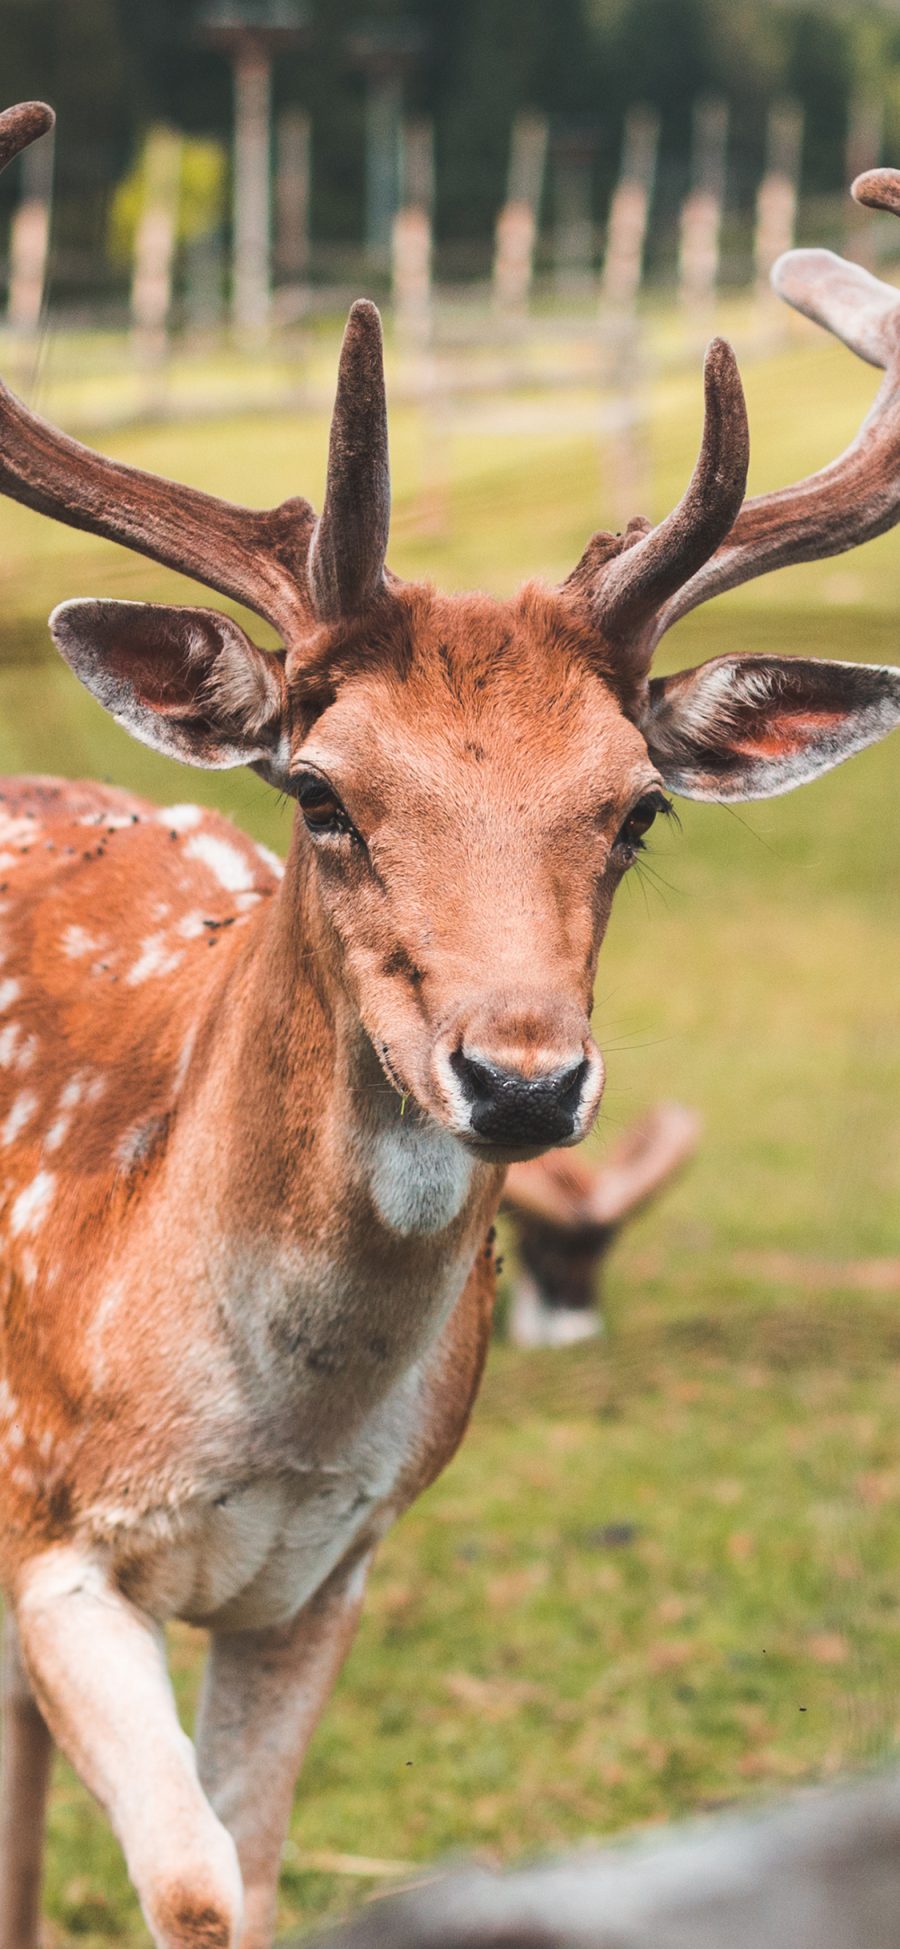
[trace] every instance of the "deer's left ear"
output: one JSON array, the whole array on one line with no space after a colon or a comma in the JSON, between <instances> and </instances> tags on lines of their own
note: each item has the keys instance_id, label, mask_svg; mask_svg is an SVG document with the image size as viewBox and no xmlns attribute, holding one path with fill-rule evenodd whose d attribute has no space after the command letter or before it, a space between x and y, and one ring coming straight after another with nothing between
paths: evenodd
<instances>
[{"instance_id":1,"label":"deer's left ear","mask_svg":"<svg viewBox=\"0 0 900 1949\"><path fill-rule=\"evenodd\" d=\"M754 799L780 795L824 772L900 725L900 669L805 659L755 656L724 656L677 675L651 680L647 705L640 726L651 754L669 788L685 797L718 801Z\"/></svg>"},{"instance_id":2,"label":"deer's left ear","mask_svg":"<svg viewBox=\"0 0 900 1949\"><path fill-rule=\"evenodd\" d=\"M76 675L116 719L140 741L184 762L216 769L252 764L277 785L286 767L286 692L282 666L278 656L260 650L233 619L211 610L96 599L66 601L53 612L49 624L55 644Z\"/></svg>"}]
</instances>

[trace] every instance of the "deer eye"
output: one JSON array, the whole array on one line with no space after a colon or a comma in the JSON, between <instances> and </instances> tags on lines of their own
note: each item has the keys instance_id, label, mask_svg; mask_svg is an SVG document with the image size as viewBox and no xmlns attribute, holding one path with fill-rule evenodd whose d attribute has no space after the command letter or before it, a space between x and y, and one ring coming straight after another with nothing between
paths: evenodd
<instances>
[{"instance_id":1,"label":"deer eye","mask_svg":"<svg viewBox=\"0 0 900 1949\"><path fill-rule=\"evenodd\" d=\"M307 774L296 783L296 796L308 830L315 836L331 835L339 833L353 833L355 830L340 800L325 779L313 774Z\"/></svg>"},{"instance_id":2,"label":"deer eye","mask_svg":"<svg viewBox=\"0 0 900 1949\"><path fill-rule=\"evenodd\" d=\"M670 815L673 809L670 803L660 791L653 791L644 795L631 810L621 827L615 841L614 852L627 859L634 856L642 849L644 837L659 814Z\"/></svg>"}]
</instances>

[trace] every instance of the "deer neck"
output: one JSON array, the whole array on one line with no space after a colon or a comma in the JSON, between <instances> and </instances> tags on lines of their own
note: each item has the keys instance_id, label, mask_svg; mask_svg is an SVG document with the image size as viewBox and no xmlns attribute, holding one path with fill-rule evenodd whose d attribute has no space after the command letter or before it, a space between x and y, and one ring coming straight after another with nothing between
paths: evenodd
<instances>
[{"instance_id":1,"label":"deer neck","mask_svg":"<svg viewBox=\"0 0 900 1949\"><path fill-rule=\"evenodd\" d=\"M301 836L295 833L282 883L232 962L214 1006L217 1019L183 1137L191 1162L181 1176L182 1193L195 1200L216 1252L224 1241L262 1261L307 1269L317 1285L339 1291L344 1306L352 1290L364 1298L380 1281L397 1294L408 1288L418 1306L442 1311L451 1294L458 1294L499 1199L503 1171L471 1158L457 1140L403 1100L382 1070L347 988L318 894L316 870Z\"/></svg>"}]
</instances>

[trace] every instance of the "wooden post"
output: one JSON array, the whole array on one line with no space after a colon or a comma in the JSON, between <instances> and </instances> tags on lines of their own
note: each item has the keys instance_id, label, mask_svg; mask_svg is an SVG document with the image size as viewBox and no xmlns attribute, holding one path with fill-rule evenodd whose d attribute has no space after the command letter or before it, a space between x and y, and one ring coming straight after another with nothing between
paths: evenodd
<instances>
[{"instance_id":1,"label":"wooden post","mask_svg":"<svg viewBox=\"0 0 900 1949\"><path fill-rule=\"evenodd\" d=\"M553 237L554 279L557 291L574 299L590 292L593 282L594 239L592 181L592 161L596 144L592 131L573 131L557 136L554 145L554 222Z\"/></svg>"},{"instance_id":2,"label":"wooden post","mask_svg":"<svg viewBox=\"0 0 900 1949\"><path fill-rule=\"evenodd\" d=\"M427 344L431 336L431 273L432 243L431 224L427 210L420 205L411 203L404 206L395 216L392 234L392 293L399 338L407 347Z\"/></svg>"},{"instance_id":3,"label":"wooden post","mask_svg":"<svg viewBox=\"0 0 900 1949\"><path fill-rule=\"evenodd\" d=\"M21 199L12 220L9 251L8 322L15 333L32 338L39 328L43 303L49 242L53 175L54 137L52 129L42 140L26 149L21 158Z\"/></svg>"},{"instance_id":4,"label":"wooden post","mask_svg":"<svg viewBox=\"0 0 900 1949\"><path fill-rule=\"evenodd\" d=\"M399 67L385 62L372 63L368 72L366 104L366 244L369 260L375 266L383 266L389 254L393 222L399 199L399 166L402 101L402 77Z\"/></svg>"},{"instance_id":5,"label":"wooden post","mask_svg":"<svg viewBox=\"0 0 900 1949\"><path fill-rule=\"evenodd\" d=\"M185 310L188 329L191 334L217 332L223 325L225 300L226 264L223 228L220 224L201 235L191 240L185 248Z\"/></svg>"},{"instance_id":6,"label":"wooden post","mask_svg":"<svg viewBox=\"0 0 900 1949\"><path fill-rule=\"evenodd\" d=\"M630 111L625 124L621 171L610 209L601 285L601 343L604 353L602 378L613 393L618 416L611 428L605 419L601 443L601 462L608 477L603 486L617 526L622 527L645 504L649 489L649 460L646 448L644 404L647 387L644 347L637 313L650 206L654 187L659 134L658 116L648 108L638 106Z\"/></svg>"},{"instance_id":7,"label":"wooden post","mask_svg":"<svg viewBox=\"0 0 900 1949\"><path fill-rule=\"evenodd\" d=\"M851 100L846 149L845 175L848 185L859 174L878 165L880 161L884 130L884 97L870 84L858 88ZM871 212L847 198L845 217L845 250L848 257L871 269L875 259L874 242L875 221Z\"/></svg>"},{"instance_id":8,"label":"wooden post","mask_svg":"<svg viewBox=\"0 0 900 1949\"><path fill-rule=\"evenodd\" d=\"M692 187L682 207L680 224L679 293L691 335L705 340L711 330L719 270L720 235L725 185L728 109L725 101L713 99L699 101L694 109Z\"/></svg>"},{"instance_id":9,"label":"wooden post","mask_svg":"<svg viewBox=\"0 0 900 1949\"><path fill-rule=\"evenodd\" d=\"M625 125L621 171L610 207L601 288L603 304L619 312L633 312L641 285L649 214L655 176L659 134L659 117L649 108L638 106L629 111Z\"/></svg>"},{"instance_id":10,"label":"wooden post","mask_svg":"<svg viewBox=\"0 0 900 1949\"><path fill-rule=\"evenodd\" d=\"M803 134L803 112L798 103L785 100L773 104L768 118L766 168L757 194L754 251L757 294L765 305L774 297L770 283L770 271L778 257L794 245Z\"/></svg>"},{"instance_id":11,"label":"wooden post","mask_svg":"<svg viewBox=\"0 0 900 1949\"><path fill-rule=\"evenodd\" d=\"M395 219L392 237L392 291L398 343L406 357L408 371L421 413L422 466L416 518L418 530L433 535L445 534L448 520L448 464L449 422L434 342L432 257L433 253L432 213L434 198L433 128L430 122L421 118L404 124L401 154L401 183L404 202Z\"/></svg>"},{"instance_id":12,"label":"wooden post","mask_svg":"<svg viewBox=\"0 0 900 1949\"><path fill-rule=\"evenodd\" d=\"M405 206L415 206L432 216L434 201L434 135L432 122L426 118L409 118L402 124L401 139L401 203Z\"/></svg>"},{"instance_id":13,"label":"wooden post","mask_svg":"<svg viewBox=\"0 0 900 1949\"><path fill-rule=\"evenodd\" d=\"M131 312L134 348L140 364L148 369L161 367L166 356L172 295L182 161L182 136L170 128L159 126L148 131L143 156L143 203L136 229L131 297Z\"/></svg>"},{"instance_id":14,"label":"wooden post","mask_svg":"<svg viewBox=\"0 0 900 1949\"><path fill-rule=\"evenodd\" d=\"M291 108L282 111L278 117L276 137L276 264L279 275L287 282L303 282L309 270L311 179L311 123L309 115L301 109Z\"/></svg>"},{"instance_id":15,"label":"wooden post","mask_svg":"<svg viewBox=\"0 0 900 1949\"><path fill-rule=\"evenodd\" d=\"M546 117L534 114L520 114L513 124L506 202L497 219L493 272L493 300L497 314L518 324L526 316L533 278L534 255L546 157L548 128Z\"/></svg>"},{"instance_id":16,"label":"wooden post","mask_svg":"<svg viewBox=\"0 0 900 1949\"><path fill-rule=\"evenodd\" d=\"M234 327L241 336L252 341L264 337L269 327L271 302L271 200L270 167L271 57L264 45L249 37L237 46L234 65L235 118L232 305Z\"/></svg>"}]
</instances>

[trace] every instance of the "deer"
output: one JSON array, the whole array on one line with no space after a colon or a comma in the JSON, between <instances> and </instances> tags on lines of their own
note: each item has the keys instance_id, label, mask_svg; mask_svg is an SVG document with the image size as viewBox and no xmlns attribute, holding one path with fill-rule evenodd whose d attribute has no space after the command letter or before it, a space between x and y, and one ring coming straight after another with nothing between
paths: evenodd
<instances>
[{"instance_id":1,"label":"deer","mask_svg":"<svg viewBox=\"0 0 900 1949\"><path fill-rule=\"evenodd\" d=\"M602 1268L624 1225L631 1221L685 1165L698 1146L701 1119L681 1104L662 1102L624 1132L617 1144L600 1160L562 1149L508 1167L501 1208L509 1221L516 1248L516 1266L509 1309L509 1338L521 1347L563 1347L593 1337L604 1329L598 1305L598 1287Z\"/></svg>"},{"instance_id":2,"label":"deer","mask_svg":"<svg viewBox=\"0 0 900 1949\"><path fill-rule=\"evenodd\" d=\"M296 805L284 870L224 819L187 802L160 808L121 789L35 776L0 787L0 1233L0 1581L6 1605L0 1904L3 1949L36 1949L43 1813L53 1741L109 1817L156 1949L266 1949L272 1938L280 1854L302 1755L353 1637L373 1556L390 1525L449 1461L465 1431L485 1356L495 1286L491 1229L509 1165L582 1140L597 1116L605 1070L590 1024L595 967L615 892L674 793L719 803L783 794L884 736L900 722L900 670L787 656L725 654L673 676L650 676L655 646L694 605L772 569L851 548L900 518L900 294L820 250L781 259L778 290L887 374L875 408L844 455L799 483L745 502L749 428L735 354L718 338L707 350L700 454L681 502L663 520L595 534L561 586L528 583L514 599L443 594L388 570L389 468L381 322L370 301L352 305L341 348L321 514L299 496L268 510L246 509L93 453L0 391L0 490L38 513L128 546L263 618L282 647L261 650L230 612L79 597L53 610L51 636L73 673L135 738L201 769L247 766ZM182 1730L167 1673L163 1631L177 1617L207 1628L209 1652L193 1741ZM0 155L6 161L51 125L47 106L23 103L0 120ZM874 172L855 186L863 200L900 212L900 174Z\"/></svg>"}]
</instances>

